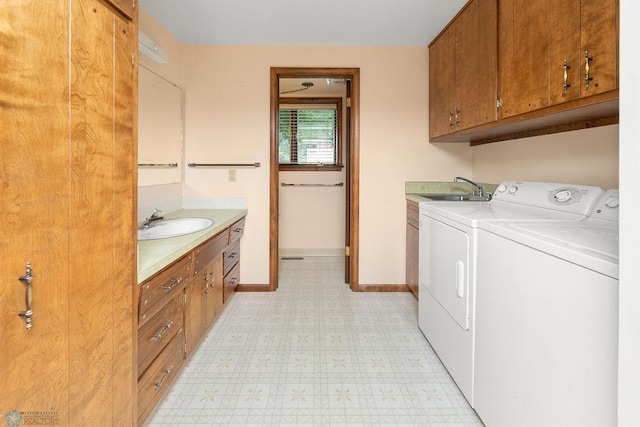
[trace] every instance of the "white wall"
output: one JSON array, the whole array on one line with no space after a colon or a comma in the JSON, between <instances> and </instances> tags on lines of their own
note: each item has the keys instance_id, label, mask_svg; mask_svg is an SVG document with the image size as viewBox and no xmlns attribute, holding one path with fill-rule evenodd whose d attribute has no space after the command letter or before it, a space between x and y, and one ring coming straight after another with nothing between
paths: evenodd
<instances>
[{"instance_id":1,"label":"white wall","mask_svg":"<svg viewBox=\"0 0 640 427\"><path fill-rule=\"evenodd\" d=\"M282 46L184 46L186 114L186 161L262 162L263 168L237 171L237 182L228 182L226 170L186 170L184 197L200 196L243 197L247 200L249 212L243 242L242 282L252 284L268 283L269 239L269 88L270 67L359 67L361 76L360 171L360 284L404 284L405 240L405 213L404 182L412 180L450 180L456 175L471 175L470 148L465 144L428 144L428 122L428 56L426 47Z\"/></svg>"},{"instance_id":2,"label":"white wall","mask_svg":"<svg viewBox=\"0 0 640 427\"><path fill-rule=\"evenodd\" d=\"M640 31L636 20L640 13L640 7L636 0L620 0L621 40L621 69L620 128L620 188L622 202L620 216L620 280L619 381L619 427L634 427L639 425L640 391L640 299L640 221L640 193L638 183L640 183L640 126L637 121L640 115L640 60L637 53L640 40Z\"/></svg>"},{"instance_id":3,"label":"white wall","mask_svg":"<svg viewBox=\"0 0 640 427\"><path fill-rule=\"evenodd\" d=\"M478 181L496 183L505 180L541 181L593 185L605 188L618 188L618 124L595 128L488 144L473 147L473 178Z\"/></svg>"}]
</instances>

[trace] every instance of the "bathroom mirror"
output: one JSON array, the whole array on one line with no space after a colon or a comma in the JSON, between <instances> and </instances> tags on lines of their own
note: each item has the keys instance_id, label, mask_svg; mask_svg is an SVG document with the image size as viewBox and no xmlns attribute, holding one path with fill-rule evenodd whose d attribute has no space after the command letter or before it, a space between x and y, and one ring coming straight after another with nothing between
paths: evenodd
<instances>
[{"instance_id":1,"label":"bathroom mirror","mask_svg":"<svg viewBox=\"0 0 640 427\"><path fill-rule=\"evenodd\" d=\"M139 69L138 104L138 186L146 186L178 183L182 181L183 155L183 90L173 83L158 75L141 65Z\"/></svg>"}]
</instances>

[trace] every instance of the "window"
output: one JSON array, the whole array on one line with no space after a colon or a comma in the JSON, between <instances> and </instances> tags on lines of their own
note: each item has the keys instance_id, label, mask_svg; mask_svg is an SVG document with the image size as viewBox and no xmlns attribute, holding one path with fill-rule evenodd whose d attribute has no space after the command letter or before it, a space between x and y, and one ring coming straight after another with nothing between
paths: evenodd
<instances>
[{"instance_id":1,"label":"window","mask_svg":"<svg viewBox=\"0 0 640 427\"><path fill-rule=\"evenodd\" d=\"M340 170L342 166L341 162L342 158L340 149L341 133L341 113L342 103L340 98L281 98L279 110L279 158L280 170Z\"/></svg>"}]
</instances>

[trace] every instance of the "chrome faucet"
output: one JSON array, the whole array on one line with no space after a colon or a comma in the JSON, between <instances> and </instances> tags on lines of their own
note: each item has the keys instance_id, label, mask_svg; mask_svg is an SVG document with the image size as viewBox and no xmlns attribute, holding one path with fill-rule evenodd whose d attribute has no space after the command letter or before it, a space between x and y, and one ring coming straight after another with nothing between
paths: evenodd
<instances>
[{"instance_id":1,"label":"chrome faucet","mask_svg":"<svg viewBox=\"0 0 640 427\"><path fill-rule=\"evenodd\" d=\"M483 197L484 195L484 191L482 187L478 184L470 180L463 177L455 177L453 182L466 182L472 185L478 189L478 196ZM472 195L476 195L475 191L473 191Z\"/></svg>"},{"instance_id":2,"label":"chrome faucet","mask_svg":"<svg viewBox=\"0 0 640 427\"><path fill-rule=\"evenodd\" d=\"M162 211L161 210L155 209L154 210L149 218L147 218L140 228L141 229L147 229L151 227L157 223L158 222L164 220L164 217L163 217L158 214Z\"/></svg>"}]
</instances>

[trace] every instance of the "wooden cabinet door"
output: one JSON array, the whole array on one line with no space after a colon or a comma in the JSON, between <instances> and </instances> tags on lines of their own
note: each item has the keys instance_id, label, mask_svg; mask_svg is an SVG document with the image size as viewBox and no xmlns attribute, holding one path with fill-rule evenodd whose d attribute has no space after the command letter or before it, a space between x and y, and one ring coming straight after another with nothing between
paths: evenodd
<instances>
[{"instance_id":1,"label":"wooden cabinet door","mask_svg":"<svg viewBox=\"0 0 640 427\"><path fill-rule=\"evenodd\" d=\"M448 28L429 48L429 119L430 137L435 137L447 134L453 132L455 124L454 119L456 75L455 60L456 60L455 49L455 32Z\"/></svg>"},{"instance_id":2,"label":"wooden cabinet door","mask_svg":"<svg viewBox=\"0 0 640 427\"><path fill-rule=\"evenodd\" d=\"M582 60L580 84L582 97L589 96L614 90L618 88L618 57L619 39L618 22L619 0L582 0L580 4L581 8L581 52ZM586 74L585 55L588 51L589 63L589 75L592 79L587 87L585 83Z\"/></svg>"},{"instance_id":3,"label":"wooden cabinet door","mask_svg":"<svg viewBox=\"0 0 640 427\"><path fill-rule=\"evenodd\" d=\"M455 86L456 90L454 118L456 122L456 130L462 130L497 120L496 100L497 96L497 0L473 0L458 17L455 22L456 36L455 50L456 78Z\"/></svg>"},{"instance_id":4,"label":"wooden cabinet door","mask_svg":"<svg viewBox=\"0 0 640 427\"><path fill-rule=\"evenodd\" d=\"M584 60L581 48L580 31L580 6L581 0L549 0L550 41L550 67L549 72L550 86L550 103L553 105L577 99L581 94L580 70Z\"/></svg>"},{"instance_id":5,"label":"wooden cabinet door","mask_svg":"<svg viewBox=\"0 0 640 427\"><path fill-rule=\"evenodd\" d=\"M0 334L3 344L0 353L0 376L4 385L0 388L0 412L3 420L15 419L25 412L50 412L57 421L50 424L70 425L68 402L69 374L69 320L78 309L69 305L69 269L66 256L69 250L69 211L67 202L69 198L68 89L69 62L68 55L68 2L50 2L45 6L41 0L6 0L0 8L0 20L3 24L0 69L0 155L2 181L0 195L0 288ZM26 310L25 285L17 278L25 274L25 262L30 262L33 268L32 297L33 320L31 329L27 330L25 320L17 314Z\"/></svg>"},{"instance_id":6,"label":"wooden cabinet door","mask_svg":"<svg viewBox=\"0 0 640 427\"><path fill-rule=\"evenodd\" d=\"M206 309L207 309L205 293L207 289L207 283L209 279L210 269L206 267L199 271L190 284L186 288L185 332L186 344L187 348L186 350L188 355L192 354L203 335L206 329Z\"/></svg>"},{"instance_id":7,"label":"wooden cabinet door","mask_svg":"<svg viewBox=\"0 0 640 427\"><path fill-rule=\"evenodd\" d=\"M223 256L218 256L208 269L209 274L208 283L208 287L206 295L206 327L208 328L213 322L223 307L223 293L224 289L223 278Z\"/></svg>"},{"instance_id":8,"label":"wooden cabinet door","mask_svg":"<svg viewBox=\"0 0 640 427\"><path fill-rule=\"evenodd\" d=\"M500 96L502 103L500 110L500 117L505 118L549 106L549 0L514 0L499 2L499 44L498 48L500 85Z\"/></svg>"},{"instance_id":9,"label":"wooden cabinet door","mask_svg":"<svg viewBox=\"0 0 640 427\"><path fill-rule=\"evenodd\" d=\"M0 255L3 290L0 294L1 335L6 341L0 356L0 372L7 385L0 393L3 410L22 412L48 412L46 424L71 425L130 425L134 416L133 317L134 252L133 201L135 186L133 171L134 152L135 70L131 62L136 31L135 22L125 21L99 0L74 0L70 2L12 1L0 10L0 20L8 24L0 54L3 87L0 119L3 178L0 208L2 231ZM17 311L25 310L25 285L17 281L27 261L33 265L32 297L33 319L32 330L26 331Z\"/></svg>"}]
</instances>

